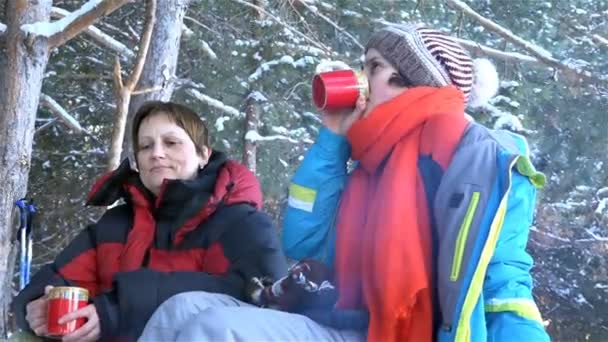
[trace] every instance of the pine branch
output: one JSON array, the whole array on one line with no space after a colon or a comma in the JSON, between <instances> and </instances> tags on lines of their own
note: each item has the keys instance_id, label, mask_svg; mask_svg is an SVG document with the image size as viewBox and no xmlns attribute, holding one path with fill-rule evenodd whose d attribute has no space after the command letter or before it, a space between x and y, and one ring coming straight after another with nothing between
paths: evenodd
<instances>
[{"instance_id":1,"label":"pine branch","mask_svg":"<svg viewBox=\"0 0 608 342\"><path fill-rule=\"evenodd\" d=\"M58 31L54 32L51 31L49 37L49 44L51 48L62 45L77 35L84 30L94 22L100 18L109 14L132 0L90 0L79 8L80 9L54 23L59 29ZM48 24L50 23L39 23L32 25ZM37 30L28 30L31 32Z\"/></svg>"},{"instance_id":2,"label":"pine branch","mask_svg":"<svg viewBox=\"0 0 608 342\"><path fill-rule=\"evenodd\" d=\"M485 46L472 41L454 37L454 39L464 47L470 50L480 54L492 57L503 60L511 61L526 62L530 63L543 64L540 60L534 57L516 52L511 52L503 51Z\"/></svg>"},{"instance_id":3,"label":"pine branch","mask_svg":"<svg viewBox=\"0 0 608 342\"><path fill-rule=\"evenodd\" d=\"M221 101L204 94L194 89L188 89L186 92L200 101L210 106L220 110L235 117L244 117L244 113L241 112L237 109L231 106L225 104Z\"/></svg>"},{"instance_id":4,"label":"pine branch","mask_svg":"<svg viewBox=\"0 0 608 342\"><path fill-rule=\"evenodd\" d=\"M88 133L73 116L68 113L63 107L52 98L45 94L40 94L40 104L49 109L53 115L54 115L60 120L67 126L71 129L78 133Z\"/></svg>"},{"instance_id":5,"label":"pine branch","mask_svg":"<svg viewBox=\"0 0 608 342\"><path fill-rule=\"evenodd\" d=\"M155 87L143 89L135 90L130 94L133 95L142 95L150 93L159 91L163 89L163 87L161 86L155 86Z\"/></svg>"},{"instance_id":6,"label":"pine branch","mask_svg":"<svg viewBox=\"0 0 608 342\"><path fill-rule=\"evenodd\" d=\"M249 7L254 9L266 15L282 26L286 28L290 31L298 35L318 48L322 49L326 53L330 55L332 54L331 48L327 46L320 42L316 41L293 27L285 23L279 18L273 15L259 6L242 0L232 0L238 3Z\"/></svg>"},{"instance_id":7,"label":"pine branch","mask_svg":"<svg viewBox=\"0 0 608 342\"><path fill-rule=\"evenodd\" d=\"M245 140L252 142L269 141L282 140L287 141L294 144L298 143L298 141L290 137L288 137L284 135L261 136L257 131L251 130L247 132L245 136Z\"/></svg>"},{"instance_id":8,"label":"pine branch","mask_svg":"<svg viewBox=\"0 0 608 342\"><path fill-rule=\"evenodd\" d=\"M527 51L533 56L543 63L561 71L566 74L568 79L583 79L592 82L606 82L606 77L596 77L589 71L580 69L563 63L553 57L551 53L541 47L523 39L513 33L509 30L486 18L476 12L463 2L459 0L445 0L450 6L459 10L479 23L483 27L490 31L495 33L517 46L522 48Z\"/></svg>"},{"instance_id":9,"label":"pine branch","mask_svg":"<svg viewBox=\"0 0 608 342\"><path fill-rule=\"evenodd\" d=\"M598 45L605 47L608 47L608 39L605 38L597 34L593 34L592 37L593 41Z\"/></svg>"},{"instance_id":10,"label":"pine branch","mask_svg":"<svg viewBox=\"0 0 608 342\"><path fill-rule=\"evenodd\" d=\"M351 39L356 45L362 49L364 49L364 46L351 34L343 28L338 25L332 20L318 11L319 10L315 10L305 1L301 0L297 0L299 4L303 5L306 8L312 13L325 21L332 26L337 30Z\"/></svg>"},{"instance_id":11,"label":"pine branch","mask_svg":"<svg viewBox=\"0 0 608 342\"><path fill-rule=\"evenodd\" d=\"M128 47L112 37L110 35L106 34L96 27L94 26L90 26L85 29L84 33L86 34L102 47L105 47L120 54L121 55L128 58L134 58L135 54ZM71 12L57 7L53 7L51 14L53 17L62 18L71 15Z\"/></svg>"}]
</instances>

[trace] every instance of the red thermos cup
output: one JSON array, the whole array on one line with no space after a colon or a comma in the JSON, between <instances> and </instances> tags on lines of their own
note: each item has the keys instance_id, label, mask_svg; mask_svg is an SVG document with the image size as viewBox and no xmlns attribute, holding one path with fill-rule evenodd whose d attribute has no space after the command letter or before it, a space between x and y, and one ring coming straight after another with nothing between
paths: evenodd
<instances>
[{"instance_id":1,"label":"red thermos cup","mask_svg":"<svg viewBox=\"0 0 608 342\"><path fill-rule=\"evenodd\" d=\"M55 337L60 337L68 334L76 330L86 323L86 318L79 318L63 324L59 324L58 321L61 317L70 312L75 311L88 305L89 294L87 289L76 287L55 287L48 293L48 307L47 326L48 334Z\"/></svg>"},{"instance_id":2,"label":"red thermos cup","mask_svg":"<svg viewBox=\"0 0 608 342\"><path fill-rule=\"evenodd\" d=\"M356 104L357 98L361 95L367 98L369 85L367 78L363 72L358 72L348 69L346 70L340 70L318 73L313 77L312 86L313 101L316 107L320 110L332 110L346 108L354 108Z\"/></svg>"}]
</instances>

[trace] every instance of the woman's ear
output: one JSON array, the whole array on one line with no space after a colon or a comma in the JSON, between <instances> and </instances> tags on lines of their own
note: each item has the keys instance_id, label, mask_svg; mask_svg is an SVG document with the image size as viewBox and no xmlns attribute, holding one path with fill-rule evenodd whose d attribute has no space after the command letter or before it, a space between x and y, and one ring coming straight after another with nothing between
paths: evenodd
<instances>
[{"instance_id":1,"label":"woman's ear","mask_svg":"<svg viewBox=\"0 0 608 342\"><path fill-rule=\"evenodd\" d=\"M203 146L200 151L199 156L200 159L199 164L199 168L201 169L205 167L203 166L206 166L210 157L211 153L212 152L210 148L206 146Z\"/></svg>"}]
</instances>

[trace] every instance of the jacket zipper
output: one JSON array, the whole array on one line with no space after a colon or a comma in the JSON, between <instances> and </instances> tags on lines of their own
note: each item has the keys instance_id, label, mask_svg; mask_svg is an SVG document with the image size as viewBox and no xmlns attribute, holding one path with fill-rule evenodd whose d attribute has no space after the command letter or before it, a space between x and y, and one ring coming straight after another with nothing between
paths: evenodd
<instances>
[{"instance_id":1,"label":"jacket zipper","mask_svg":"<svg viewBox=\"0 0 608 342\"><path fill-rule=\"evenodd\" d=\"M460 273L463 255L469 231L479 200L480 196L480 192L473 192L471 199L468 206L467 211L458 233L454 254L450 276L450 281L457 281Z\"/></svg>"}]
</instances>

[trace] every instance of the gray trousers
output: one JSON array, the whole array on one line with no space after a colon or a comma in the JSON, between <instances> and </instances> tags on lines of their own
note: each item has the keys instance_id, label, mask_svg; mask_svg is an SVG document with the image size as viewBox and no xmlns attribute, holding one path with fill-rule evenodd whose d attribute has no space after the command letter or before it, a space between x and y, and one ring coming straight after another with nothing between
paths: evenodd
<instances>
[{"instance_id":1,"label":"gray trousers","mask_svg":"<svg viewBox=\"0 0 608 342\"><path fill-rule=\"evenodd\" d=\"M333 329L319 324L305 316L269 309L260 308L238 300L227 295L204 292L188 292L173 296L162 304L148 321L139 341L251 341L365 341L366 337L363 332Z\"/></svg>"}]
</instances>

